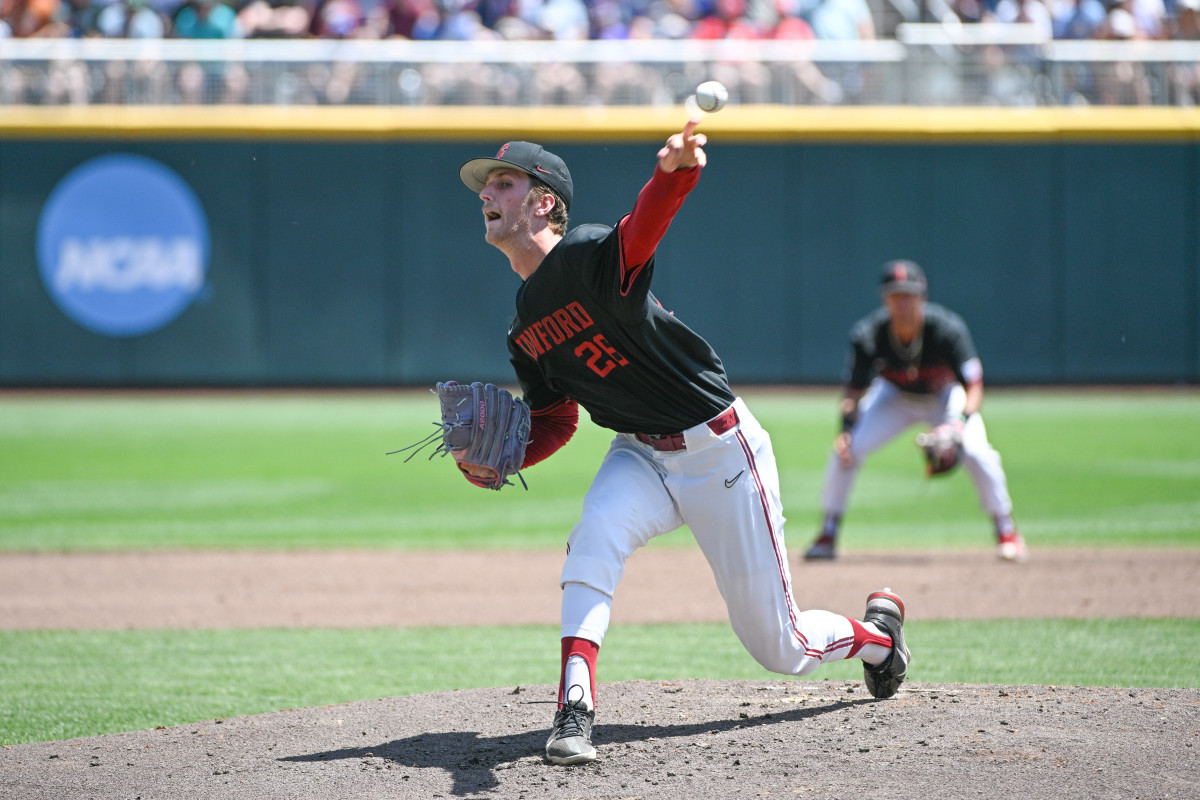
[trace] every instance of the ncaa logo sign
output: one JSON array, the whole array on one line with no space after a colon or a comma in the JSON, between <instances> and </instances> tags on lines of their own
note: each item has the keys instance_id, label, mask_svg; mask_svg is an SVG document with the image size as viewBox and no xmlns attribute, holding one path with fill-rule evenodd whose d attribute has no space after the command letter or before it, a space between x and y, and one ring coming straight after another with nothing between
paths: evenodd
<instances>
[{"instance_id":1,"label":"ncaa logo sign","mask_svg":"<svg viewBox=\"0 0 1200 800\"><path fill-rule=\"evenodd\" d=\"M204 285L209 246L208 220L192 190L177 174L155 160L135 155L121 154L95 158L74 169L53 189L40 218L37 243L41 277L51 297L68 317L89 330L111 336L134 336L155 331L175 319L195 298Z\"/></svg>"}]
</instances>

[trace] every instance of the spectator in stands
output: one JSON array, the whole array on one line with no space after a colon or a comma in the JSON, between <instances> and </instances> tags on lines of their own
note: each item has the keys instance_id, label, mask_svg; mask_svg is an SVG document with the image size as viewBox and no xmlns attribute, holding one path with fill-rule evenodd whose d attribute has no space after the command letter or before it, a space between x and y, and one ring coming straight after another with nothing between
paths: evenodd
<instances>
[{"instance_id":1,"label":"spectator in stands","mask_svg":"<svg viewBox=\"0 0 1200 800\"><path fill-rule=\"evenodd\" d=\"M246 38L296 39L306 37L311 24L311 14L307 7L291 0L251 0L238 11L238 23Z\"/></svg>"},{"instance_id":2,"label":"spectator in stands","mask_svg":"<svg viewBox=\"0 0 1200 800\"><path fill-rule=\"evenodd\" d=\"M630 30L624 4L616 0L594 0L588 3L589 38L595 40L622 39L628 39Z\"/></svg>"},{"instance_id":3,"label":"spectator in stands","mask_svg":"<svg viewBox=\"0 0 1200 800\"><path fill-rule=\"evenodd\" d=\"M484 26L496 31L498 21L515 13L514 8L516 0L476 0L475 7Z\"/></svg>"},{"instance_id":4,"label":"spectator in stands","mask_svg":"<svg viewBox=\"0 0 1200 800\"><path fill-rule=\"evenodd\" d=\"M383 6L388 22L388 37L419 40L432 39L440 22L440 17L435 0L386 0Z\"/></svg>"},{"instance_id":5,"label":"spectator in stands","mask_svg":"<svg viewBox=\"0 0 1200 800\"><path fill-rule=\"evenodd\" d=\"M79 38L92 37L100 35L96 25L97 18L102 8L89 0L66 0L59 6L58 19L67 29L66 37Z\"/></svg>"},{"instance_id":6,"label":"spectator in stands","mask_svg":"<svg viewBox=\"0 0 1200 800\"><path fill-rule=\"evenodd\" d=\"M1124 0L1117 5L1126 9L1134 18L1138 32L1135 38L1144 39L1164 39L1167 35L1167 13L1163 0Z\"/></svg>"},{"instance_id":7,"label":"spectator in stands","mask_svg":"<svg viewBox=\"0 0 1200 800\"><path fill-rule=\"evenodd\" d=\"M1040 37L1050 41L1054 35L1054 27L1053 16L1047 5L1040 0L999 0L995 9L995 20L1004 23L1021 23L1034 25Z\"/></svg>"},{"instance_id":8,"label":"spectator in stands","mask_svg":"<svg viewBox=\"0 0 1200 800\"><path fill-rule=\"evenodd\" d=\"M174 18L182 7L186 4L188 0L148 0L149 6L166 17L171 23L172 31L174 27Z\"/></svg>"},{"instance_id":9,"label":"spectator in stands","mask_svg":"<svg viewBox=\"0 0 1200 800\"><path fill-rule=\"evenodd\" d=\"M589 22L588 9L582 0L544 0L539 16L539 25L550 39L570 41L589 39Z\"/></svg>"},{"instance_id":10,"label":"spectator in stands","mask_svg":"<svg viewBox=\"0 0 1200 800\"><path fill-rule=\"evenodd\" d=\"M192 0L179 10L174 21L176 38L207 39L242 38L242 32L235 12L231 7L215 0Z\"/></svg>"},{"instance_id":11,"label":"spectator in stands","mask_svg":"<svg viewBox=\"0 0 1200 800\"><path fill-rule=\"evenodd\" d=\"M763 31L765 36L770 36L770 32L774 30L781 20L782 15L777 0L746 0L746 16L751 20Z\"/></svg>"},{"instance_id":12,"label":"spectator in stands","mask_svg":"<svg viewBox=\"0 0 1200 800\"><path fill-rule=\"evenodd\" d=\"M877 38L875 23L869 6L865 0L818 0L817 4L806 15L817 39L839 41L872 40Z\"/></svg>"},{"instance_id":13,"label":"spectator in stands","mask_svg":"<svg viewBox=\"0 0 1200 800\"><path fill-rule=\"evenodd\" d=\"M1105 21L1098 30L1096 38L1110 40L1133 40L1141 37L1136 20L1132 14L1118 3L1111 6L1107 12Z\"/></svg>"},{"instance_id":14,"label":"spectator in stands","mask_svg":"<svg viewBox=\"0 0 1200 800\"><path fill-rule=\"evenodd\" d=\"M695 38L694 29L698 21L704 17L713 13L714 0L656 0L648 4L628 4L626 14L631 17L629 38L650 39L668 39L675 40Z\"/></svg>"},{"instance_id":15,"label":"spectator in stands","mask_svg":"<svg viewBox=\"0 0 1200 800\"><path fill-rule=\"evenodd\" d=\"M484 24L475 0L418 0L414 2L403 0L389 12L393 23L393 35L418 40L439 40L466 41L504 38L498 31Z\"/></svg>"},{"instance_id":16,"label":"spectator in stands","mask_svg":"<svg viewBox=\"0 0 1200 800\"><path fill-rule=\"evenodd\" d=\"M171 24L168 18L148 5L146 0L117 0L102 8L96 18L96 28L103 36L111 38L138 38L161 39L169 35L171 31Z\"/></svg>"},{"instance_id":17,"label":"spectator in stands","mask_svg":"<svg viewBox=\"0 0 1200 800\"><path fill-rule=\"evenodd\" d=\"M1170 39L1194 41L1200 40L1200 0L1175 0L1175 14L1168 22L1168 35Z\"/></svg>"},{"instance_id":18,"label":"spectator in stands","mask_svg":"<svg viewBox=\"0 0 1200 800\"><path fill-rule=\"evenodd\" d=\"M1167 37L1166 20L1167 16L1163 0L1104 0L1106 7L1106 21L1097 32L1096 37L1100 39L1135 40L1160 39Z\"/></svg>"},{"instance_id":19,"label":"spectator in stands","mask_svg":"<svg viewBox=\"0 0 1200 800\"><path fill-rule=\"evenodd\" d=\"M801 41L816 39L816 35L811 26L803 16L803 0L778 0L777 8L779 15L777 22L770 32L770 38Z\"/></svg>"},{"instance_id":20,"label":"spectator in stands","mask_svg":"<svg viewBox=\"0 0 1200 800\"><path fill-rule=\"evenodd\" d=\"M987 18L991 17L992 12L988 5L981 0L953 0L950 6L952 12L960 22L972 24L982 22Z\"/></svg>"},{"instance_id":21,"label":"spectator in stands","mask_svg":"<svg viewBox=\"0 0 1200 800\"><path fill-rule=\"evenodd\" d=\"M364 13L357 0L320 0L311 14L310 31L315 38L338 39L353 38L364 22Z\"/></svg>"},{"instance_id":22,"label":"spectator in stands","mask_svg":"<svg viewBox=\"0 0 1200 800\"><path fill-rule=\"evenodd\" d=\"M1055 39L1081 40L1095 38L1106 17L1106 11L1101 0L1070 0L1059 5L1053 19L1053 33Z\"/></svg>"},{"instance_id":23,"label":"spectator in stands","mask_svg":"<svg viewBox=\"0 0 1200 800\"><path fill-rule=\"evenodd\" d=\"M715 0L710 13L699 19L691 30L689 38L704 40L727 39L753 40L763 37L764 29L747 14L747 0Z\"/></svg>"},{"instance_id":24,"label":"spectator in stands","mask_svg":"<svg viewBox=\"0 0 1200 800\"><path fill-rule=\"evenodd\" d=\"M12 36L22 38L38 37L45 38L59 38L72 36L71 30L60 18L60 0L0 0L0 19L5 22Z\"/></svg>"}]
</instances>

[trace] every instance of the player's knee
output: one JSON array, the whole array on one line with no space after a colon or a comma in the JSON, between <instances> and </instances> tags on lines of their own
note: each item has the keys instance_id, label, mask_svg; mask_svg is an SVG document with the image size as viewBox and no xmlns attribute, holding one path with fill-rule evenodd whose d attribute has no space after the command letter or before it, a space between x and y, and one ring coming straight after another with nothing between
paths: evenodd
<instances>
[{"instance_id":1,"label":"player's knee","mask_svg":"<svg viewBox=\"0 0 1200 800\"><path fill-rule=\"evenodd\" d=\"M612 598L623 575L624 562L609 558L602 558L573 549L564 564L559 583L564 586L569 583L577 583L586 585Z\"/></svg>"},{"instance_id":2,"label":"player's knee","mask_svg":"<svg viewBox=\"0 0 1200 800\"><path fill-rule=\"evenodd\" d=\"M781 653L772 650L766 651L759 648L748 651L758 664L768 671L778 674L791 674L795 667L794 660L790 661L783 658Z\"/></svg>"},{"instance_id":3,"label":"player's knee","mask_svg":"<svg viewBox=\"0 0 1200 800\"><path fill-rule=\"evenodd\" d=\"M788 628L780 624L780 619L773 614L753 615L739 613L737 609L730 609L730 621L739 640L747 652L763 668L778 674L796 674L798 660L803 654L797 652L797 643L790 635Z\"/></svg>"},{"instance_id":4,"label":"player's knee","mask_svg":"<svg viewBox=\"0 0 1200 800\"><path fill-rule=\"evenodd\" d=\"M781 638L777 643L758 642L754 643L742 641L748 652L760 666L769 671L777 674L803 676L815 671L820 664L819 660L800 653L796 647L785 646Z\"/></svg>"}]
</instances>

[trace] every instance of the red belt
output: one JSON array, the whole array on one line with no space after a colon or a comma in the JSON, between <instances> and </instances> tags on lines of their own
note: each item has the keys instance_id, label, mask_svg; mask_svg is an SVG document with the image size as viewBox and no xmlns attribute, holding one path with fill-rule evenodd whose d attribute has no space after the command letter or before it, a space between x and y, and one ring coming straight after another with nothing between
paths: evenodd
<instances>
[{"instance_id":1,"label":"red belt","mask_svg":"<svg viewBox=\"0 0 1200 800\"><path fill-rule=\"evenodd\" d=\"M660 434L655 435L638 433L635 438L659 451L667 452L685 450L686 446L685 438L683 433ZM731 407L706 424L718 437L736 426L739 421L735 409Z\"/></svg>"}]
</instances>

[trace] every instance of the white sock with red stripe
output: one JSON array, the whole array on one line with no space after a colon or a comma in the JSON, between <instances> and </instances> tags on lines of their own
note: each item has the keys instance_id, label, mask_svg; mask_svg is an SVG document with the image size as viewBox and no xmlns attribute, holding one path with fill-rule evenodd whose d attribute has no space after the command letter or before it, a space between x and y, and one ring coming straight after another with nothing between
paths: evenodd
<instances>
[{"instance_id":1,"label":"white sock with red stripe","mask_svg":"<svg viewBox=\"0 0 1200 800\"><path fill-rule=\"evenodd\" d=\"M594 710L595 706L594 696L595 692L595 667L598 657L599 644L577 637L564 637L562 641L562 652L563 664L560 685L559 702L578 702L581 698L588 710Z\"/></svg>"},{"instance_id":2,"label":"white sock with red stripe","mask_svg":"<svg viewBox=\"0 0 1200 800\"><path fill-rule=\"evenodd\" d=\"M848 618L854 631L854 642L849 653L848 657L858 657L868 664L875 665L881 664L891 655L893 643L890 635L882 631L873 623L863 622Z\"/></svg>"}]
</instances>

